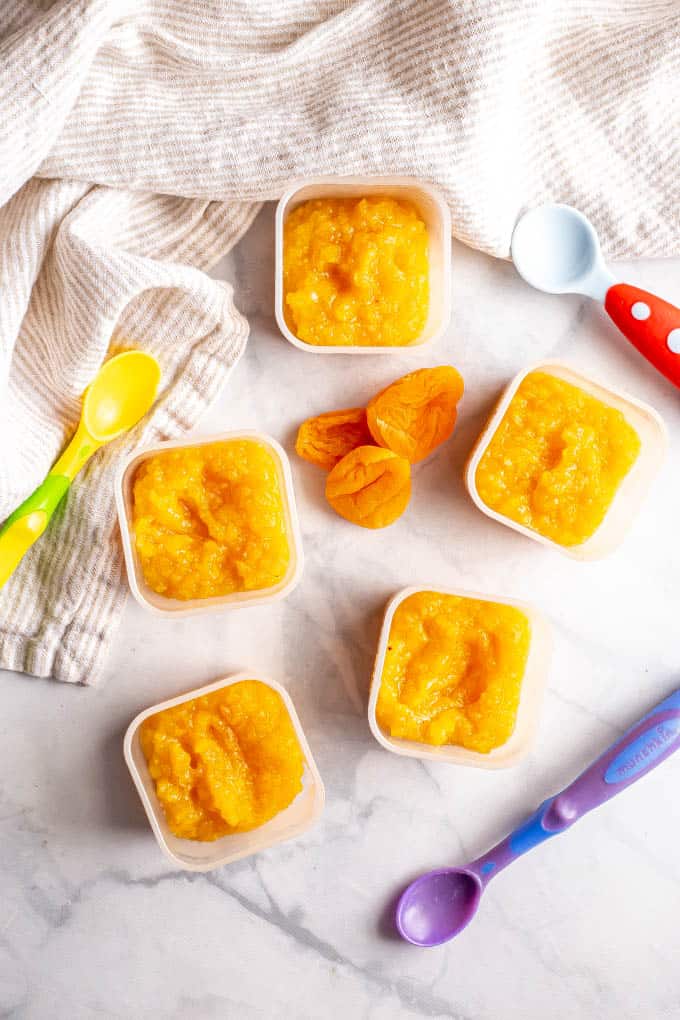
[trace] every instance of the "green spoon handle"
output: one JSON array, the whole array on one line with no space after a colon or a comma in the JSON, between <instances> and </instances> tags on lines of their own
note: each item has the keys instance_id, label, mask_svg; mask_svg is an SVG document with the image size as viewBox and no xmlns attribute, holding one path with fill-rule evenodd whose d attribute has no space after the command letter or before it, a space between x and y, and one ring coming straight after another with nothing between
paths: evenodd
<instances>
[{"instance_id":1,"label":"green spoon handle","mask_svg":"<svg viewBox=\"0 0 680 1020\"><path fill-rule=\"evenodd\" d=\"M71 483L66 475L50 473L43 482L6 520L0 529L0 588L4 585L28 550L43 533L49 521L65 495Z\"/></svg>"}]
</instances>

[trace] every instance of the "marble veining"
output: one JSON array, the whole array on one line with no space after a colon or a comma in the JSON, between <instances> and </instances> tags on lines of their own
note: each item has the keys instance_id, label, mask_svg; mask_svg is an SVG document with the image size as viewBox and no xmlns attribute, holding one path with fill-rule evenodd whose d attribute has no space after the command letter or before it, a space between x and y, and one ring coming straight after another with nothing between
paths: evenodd
<instances>
[{"instance_id":1,"label":"marble veining","mask_svg":"<svg viewBox=\"0 0 680 1020\"><path fill-rule=\"evenodd\" d=\"M365 532L335 517L323 501L323 473L292 458L307 563L302 585L286 600L273 606L177 621L156 619L129 600L104 682L95 689L78 689L5 673L0 678L0 1016L20 1020L268 1018L386 1020L423 1017L488 1020L680 1018L679 929L680 756L493 881L475 922L456 943L436 950L420 951L395 940L389 921L392 900L402 885L426 867L464 861L479 854L571 778L645 710L678 685L680 409L676 392L639 358L594 304L578 298L555 298L528 290L510 267L454 244L454 315L447 335L430 355L363 358L312 356L296 350L279 336L273 318L273 209L266 207L243 242L216 270L235 284L238 304L253 324L249 349L199 431L254 427L270 432L291 452L296 425L311 413L358 403L408 368L450 360L465 375L466 391L454 439L414 472L414 500L404 517L386 532ZM264 672L288 685L327 785L327 805L320 823L302 838L204 876L172 870L158 850L122 760L122 734L140 708L241 668ZM654 404L667 422L671 444L667 463L622 549L601 563L577 564L485 518L466 497L460 476L465 459L503 384L524 365L548 356L558 356ZM418 583L452 585L533 601L554 627L555 649L538 737L531 755L514 770L490 773L400 758L382 750L370 735L364 709L384 602L400 587ZM680 304L677 260L615 266L626 279Z\"/></svg>"}]
</instances>

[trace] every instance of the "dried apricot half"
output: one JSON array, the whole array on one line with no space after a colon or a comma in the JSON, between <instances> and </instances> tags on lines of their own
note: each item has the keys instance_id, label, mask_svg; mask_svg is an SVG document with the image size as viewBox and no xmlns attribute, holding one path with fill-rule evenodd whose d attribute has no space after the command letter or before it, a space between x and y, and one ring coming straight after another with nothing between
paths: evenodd
<instances>
[{"instance_id":1,"label":"dried apricot half","mask_svg":"<svg viewBox=\"0 0 680 1020\"><path fill-rule=\"evenodd\" d=\"M372 439L367 423L365 408L352 408L343 410L333 411L308 419L300 425L297 436L295 449L300 457L327 470L331 470L346 454L359 446L372 443Z\"/></svg>"},{"instance_id":2,"label":"dried apricot half","mask_svg":"<svg viewBox=\"0 0 680 1020\"><path fill-rule=\"evenodd\" d=\"M457 418L457 404L465 388L460 374L452 365L416 370L393 382L370 401L367 407L368 426L375 442L414 463L422 460L451 435Z\"/></svg>"},{"instance_id":3,"label":"dried apricot half","mask_svg":"<svg viewBox=\"0 0 680 1020\"><path fill-rule=\"evenodd\" d=\"M411 491L411 474L409 462L391 451L375 446L360 446L345 456L329 473L326 485L326 496L333 509L344 518L363 527L375 529L389 526L402 514L409 502Z\"/></svg>"}]
</instances>

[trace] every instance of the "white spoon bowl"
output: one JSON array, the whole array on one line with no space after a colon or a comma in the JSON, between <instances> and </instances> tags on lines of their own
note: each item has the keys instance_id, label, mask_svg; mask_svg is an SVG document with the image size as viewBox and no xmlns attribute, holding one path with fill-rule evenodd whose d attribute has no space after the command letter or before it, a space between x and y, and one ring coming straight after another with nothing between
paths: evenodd
<instances>
[{"instance_id":1,"label":"white spoon bowl","mask_svg":"<svg viewBox=\"0 0 680 1020\"><path fill-rule=\"evenodd\" d=\"M537 207L521 217L514 230L511 243L511 255L516 268L525 281L537 289L551 293L579 293L602 302L614 279L604 264L597 235L591 223L580 211L566 205L554 204Z\"/></svg>"}]
</instances>

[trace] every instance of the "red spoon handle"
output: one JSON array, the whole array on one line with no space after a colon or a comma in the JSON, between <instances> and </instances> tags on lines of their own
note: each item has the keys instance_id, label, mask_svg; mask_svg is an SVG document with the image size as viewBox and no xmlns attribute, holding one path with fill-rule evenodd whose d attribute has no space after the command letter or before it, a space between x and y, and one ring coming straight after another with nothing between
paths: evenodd
<instances>
[{"instance_id":1,"label":"red spoon handle","mask_svg":"<svg viewBox=\"0 0 680 1020\"><path fill-rule=\"evenodd\" d=\"M652 294L636 287L625 284L614 284L606 293L605 308L616 325L639 352L645 357L668 379L680 388L680 309Z\"/></svg>"}]
</instances>

